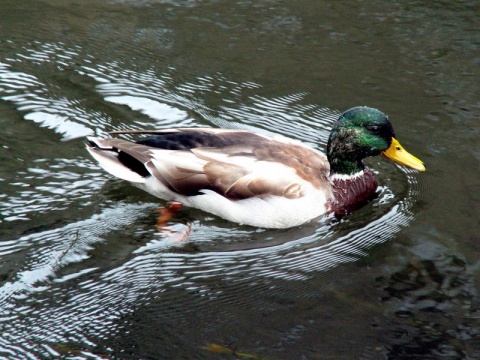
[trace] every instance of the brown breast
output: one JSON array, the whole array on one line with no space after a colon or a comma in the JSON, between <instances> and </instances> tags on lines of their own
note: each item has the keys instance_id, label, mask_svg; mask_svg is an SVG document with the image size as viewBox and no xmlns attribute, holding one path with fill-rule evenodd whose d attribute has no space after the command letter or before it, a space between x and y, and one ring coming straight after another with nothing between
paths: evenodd
<instances>
[{"instance_id":1,"label":"brown breast","mask_svg":"<svg viewBox=\"0 0 480 360\"><path fill-rule=\"evenodd\" d=\"M372 170L366 168L363 173L363 174L352 179L333 179L333 189L334 199L332 203L332 211L336 214L344 214L359 208L374 197L378 184Z\"/></svg>"}]
</instances>

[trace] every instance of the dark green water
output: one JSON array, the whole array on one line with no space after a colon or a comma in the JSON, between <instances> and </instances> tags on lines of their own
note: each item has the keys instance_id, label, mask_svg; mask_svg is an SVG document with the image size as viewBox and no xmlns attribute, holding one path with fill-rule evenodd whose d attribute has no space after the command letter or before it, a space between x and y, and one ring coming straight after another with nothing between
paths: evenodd
<instances>
[{"instance_id":1,"label":"dark green water","mask_svg":"<svg viewBox=\"0 0 480 360\"><path fill-rule=\"evenodd\" d=\"M480 124L479 50L480 4L476 1L367 1L119 1L2 1L0 27L0 357L10 359L55 358L84 359L112 358L129 359L225 359L236 358L283 359L480 359ZM84 135L104 135L111 130L189 126L251 128L286 135L324 151L330 127L340 112L357 105L375 106L390 116L401 144L426 163L427 173L410 172L378 157L367 161L378 172L379 196L368 205L339 221L326 217L292 230L270 231L241 226L186 208L169 224L170 232L158 232L154 222L161 202L104 173L86 153ZM189 225L190 237L182 236Z\"/></svg>"}]
</instances>

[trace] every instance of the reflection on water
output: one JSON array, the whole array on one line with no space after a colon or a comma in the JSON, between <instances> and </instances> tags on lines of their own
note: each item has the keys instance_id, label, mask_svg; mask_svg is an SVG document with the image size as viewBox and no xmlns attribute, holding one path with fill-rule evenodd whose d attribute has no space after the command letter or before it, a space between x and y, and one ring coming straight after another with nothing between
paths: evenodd
<instances>
[{"instance_id":1,"label":"reflection on water","mask_svg":"<svg viewBox=\"0 0 480 360\"><path fill-rule=\"evenodd\" d=\"M0 355L9 358L46 358L66 356L73 358L174 358L181 353L186 358L212 358L207 344L221 343L226 349L247 348L253 356L268 354L281 358L355 357L362 353L365 358L441 356L452 359L479 353L478 346L478 268L448 247L429 211L431 186L420 175L378 158L367 160L379 179L378 195L369 205L341 219L326 216L294 229L268 230L239 226L193 209L183 209L168 225L169 231L158 231L154 222L161 202L104 173L85 152L83 136L91 134L104 135L113 130L203 126L250 129L293 137L323 151L331 128L340 111L311 104L310 95L301 84L308 76L296 81L299 63L322 85L330 66L338 72L339 88L329 88L333 94L357 100L350 57L343 60L351 66L338 67L338 58L322 52L323 69L308 67L319 59L306 55L319 47L317 40L306 47L303 42L316 36L302 8L289 9L293 5L264 2L255 5L263 16L259 23L249 24L248 7L242 2L234 12L229 3L216 2L226 12L205 12L197 2L141 2L115 1L110 4L142 8L141 15L130 8L107 13L112 17L79 19L89 11L73 6L66 23L74 29L86 20L88 24L79 33L67 27L32 35L25 28L18 38L0 39L5 46L0 51L0 189ZM184 18L204 37L203 26L234 30L227 44L220 33L209 44L211 53L203 54L201 44L189 42ZM309 6L334 22L320 27L344 54L350 28L333 31L338 19L319 4ZM254 51L234 53L220 72L214 55L240 47L246 34L259 41ZM246 81L233 80L247 68L234 59L255 56L259 66ZM397 113L400 132L414 144L416 122L405 124ZM429 128L432 114L420 124L438 142L443 135ZM53 18L65 9L58 5L49 14L50 27L58 24ZM374 74L388 82L391 76L379 66ZM158 12L152 21L142 7L148 5ZM356 58L366 68L372 65L370 55ZM286 36L277 44L270 37L280 32ZM192 6L198 10L195 14L180 16ZM291 91L277 90L284 80ZM270 50L277 56L263 57L258 55ZM388 88L365 86L365 92ZM272 91L264 85L270 81L277 87ZM354 15L369 13L354 7ZM132 15L138 16L138 25L132 25ZM421 219L424 227L411 229ZM70 31L80 38L64 37ZM179 51L177 41L187 42ZM438 194L432 203L441 204ZM432 160L427 168L438 166Z\"/></svg>"}]
</instances>

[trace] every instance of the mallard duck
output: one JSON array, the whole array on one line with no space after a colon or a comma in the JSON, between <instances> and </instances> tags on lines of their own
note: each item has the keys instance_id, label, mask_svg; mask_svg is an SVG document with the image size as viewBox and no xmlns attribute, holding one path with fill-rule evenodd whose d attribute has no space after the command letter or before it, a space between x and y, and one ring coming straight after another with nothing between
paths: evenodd
<instances>
[{"instance_id":1,"label":"mallard duck","mask_svg":"<svg viewBox=\"0 0 480 360\"><path fill-rule=\"evenodd\" d=\"M362 163L362 159L380 154L405 166L421 171L426 171L422 161L407 152L395 138L393 127L385 114L376 109L367 107L355 107L343 113L333 126L327 145L327 156L297 141L279 136L265 135L243 130L203 128L181 128L166 130L149 130L115 131L110 134L149 134L148 138L135 142L114 138L88 137L87 149L105 170L117 177L125 180L159 198L203 210L230 221L262 228L287 228L303 224L327 212L342 214L371 199L375 193L378 185L373 172Z\"/></svg>"}]
</instances>

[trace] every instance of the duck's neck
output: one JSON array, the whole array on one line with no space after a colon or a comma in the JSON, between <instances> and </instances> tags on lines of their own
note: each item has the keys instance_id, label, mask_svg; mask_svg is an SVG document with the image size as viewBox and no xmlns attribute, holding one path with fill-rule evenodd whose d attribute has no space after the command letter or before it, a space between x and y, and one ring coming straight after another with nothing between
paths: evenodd
<instances>
[{"instance_id":1,"label":"duck's neck","mask_svg":"<svg viewBox=\"0 0 480 360\"><path fill-rule=\"evenodd\" d=\"M359 147L353 146L354 142L352 139L352 135L346 131L340 132L332 132L327 145L327 156L330 166L330 174L347 175L352 176L360 172L365 168L361 160L365 155L363 150Z\"/></svg>"},{"instance_id":2,"label":"duck's neck","mask_svg":"<svg viewBox=\"0 0 480 360\"><path fill-rule=\"evenodd\" d=\"M353 177L358 174L362 172L365 168L365 167L361 161L353 160L337 157L329 157L330 169L330 175L336 175L346 177Z\"/></svg>"},{"instance_id":3,"label":"duck's neck","mask_svg":"<svg viewBox=\"0 0 480 360\"><path fill-rule=\"evenodd\" d=\"M344 174L334 174L329 176L332 183L333 196L332 211L338 214L343 214L351 211L359 207L372 198L376 191L378 184L375 178L373 171L367 168L364 168L355 173L350 175Z\"/></svg>"}]
</instances>

